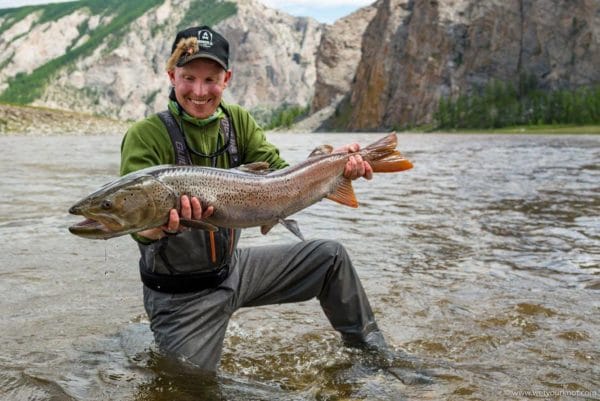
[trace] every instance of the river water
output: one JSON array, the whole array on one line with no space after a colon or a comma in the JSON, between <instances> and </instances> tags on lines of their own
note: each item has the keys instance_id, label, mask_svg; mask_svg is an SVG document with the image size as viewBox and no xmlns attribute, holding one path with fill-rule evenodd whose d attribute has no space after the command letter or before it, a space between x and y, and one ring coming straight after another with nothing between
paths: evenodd
<instances>
[{"instance_id":1,"label":"river water","mask_svg":"<svg viewBox=\"0 0 600 401\"><path fill-rule=\"evenodd\" d=\"M361 208L351 209L326 200L295 215L306 238L335 238L347 247L361 276L380 326L391 345L412 355L433 378L431 384L411 384L352 349L345 348L327 322L317 302L244 309L235 314L228 329L220 372L216 378L204 378L157 354L142 306L136 247L128 236L99 242L69 235L67 227L80 219L66 213L70 205L118 174L120 136L0 137L0 295L0 400L12 400L459 400L600 399L600 136L401 134L398 148L415 163L413 170L354 182ZM316 144L340 145L354 140L365 145L380 136L375 134L298 134L274 133L268 135L292 164L303 159ZM241 246L298 240L280 226L264 237L255 229L244 230Z\"/></svg>"}]
</instances>

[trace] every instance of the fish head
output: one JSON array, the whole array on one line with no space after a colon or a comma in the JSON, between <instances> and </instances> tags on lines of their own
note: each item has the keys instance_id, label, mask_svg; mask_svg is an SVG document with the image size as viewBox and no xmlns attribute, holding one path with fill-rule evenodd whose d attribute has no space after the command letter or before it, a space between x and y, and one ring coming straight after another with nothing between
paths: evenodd
<instances>
[{"instance_id":1,"label":"fish head","mask_svg":"<svg viewBox=\"0 0 600 401\"><path fill-rule=\"evenodd\" d=\"M170 187L151 175L135 175L125 176L104 186L98 190L79 201L69 209L69 213L83 216L87 219L68 228L70 232L81 237L93 239L106 239L160 226L167 223L170 209L177 207L178 196Z\"/></svg>"}]
</instances>

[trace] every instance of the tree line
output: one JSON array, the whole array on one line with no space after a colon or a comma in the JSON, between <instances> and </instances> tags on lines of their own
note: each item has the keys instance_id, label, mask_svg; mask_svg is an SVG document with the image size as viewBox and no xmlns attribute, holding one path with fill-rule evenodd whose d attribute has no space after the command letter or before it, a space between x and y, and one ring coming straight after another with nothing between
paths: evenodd
<instances>
[{"instance_id":1,"label":"tree line","mask_svg":"<svg viewBox=\"0 0 600 401\"><path fill-rule=\"evenodd\" d=\"M273 110L268 121L264 125L264 129L269 130L277 128L289 128L296 122L309 114L310 109L310 105L305 106L291 105L286 104L277 108L278 109Z\"/></svg>"},{"instance_id":2,"label":"tree line","mask_svg":"<svg viewBox=\"0 0 600 401\"><path fill-rule=\"evenodd\" d=\"M600 124L600 85L589 87L581 87L576 89L542 90L534 77L523 77L518 85L493 79L480 92L467 95L461 95L454 99L449 97L441 98L437 110L433 115L438 129L498 128L521 125L550 125L563 124L586 125Z\"/></svg>"}]
</instances>

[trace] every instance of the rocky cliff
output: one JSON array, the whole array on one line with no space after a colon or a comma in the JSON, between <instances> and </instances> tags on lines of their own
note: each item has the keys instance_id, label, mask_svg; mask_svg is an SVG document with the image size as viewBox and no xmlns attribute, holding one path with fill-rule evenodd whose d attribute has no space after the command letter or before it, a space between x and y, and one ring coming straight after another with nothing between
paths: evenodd
<instances>
[{"instance_id":1,"label":"rocky cliff","mask_svg":"<svg viewBox=\"0 0 600 401\"><path fill-rule=\"evenodd\" d=\"M364 31L375 15L377 10L373 5L362 8L346 17L340 19L333 24L324 26L323 32L316 56L316 67L317 73L315 85L315 94L311 106L311 111L316 112L333 104L337 104L350 89L361 57L361 49Z\"/></svg>"},{"instance_id":2,"label":"rocky cliff","mask_svg":"<svg viewBox=\"0 0 600 401\"><path fill-rule=\"evenodd\" d=\"M19 97L19 82L28 80L45 83L39 93L29 104L94 113L125 119L136 119L165 107L168 90L168 81L164 68L175 33L183 27L205 23L212 25L231 41L233 81L226 93L226 99L251 108L274 108L286 103L305 106L312 100L316 76L315 57L323 25L312 19L294 17L264 6L256 0L221 1L217 0L148 0L122 5L114 10L100 7L98 0L76 2L68 12L60 5L29 7L19 12L0 14L1 37L0 42L0 91L10 89L13 97ZM131 20L117 26L114 21L133 11L138 11ZM59 15L51 20L46 13Z\"/></svg>"},{"instance_id":3,"label":"rocky cliff","mask_svg":"<svg viewBox=\"0 0 600 401\"><path fill-rule=\"evenodd\" d=\"M258 106L274 108L284 104L307 106L314 95L314 85L316 77L315 57L322 33L323 25L310 18L293 17L280 11L269 8L254 0L238 0L238 11L236 15L225 20L217 26L231 42L233 51L233 81L229 89L232 100L251 108Z\"/></svg>"},{"instance_id":4,"label":"rocky cliff","mask_svg":"<svg viewBox=\"0 0 600 401\"><path fill-rule=\"evenodd\" d=\"M365 31L362 44L362 57L358 65L354 84L344 103L338 109L337 119L333 124L351 130L376 130L430 123L440 97L480 90L492 78L517 84L525 77L533 77L543 89L572 88L600 83L600 3L596 0L489 0L484 2L469 0L378 0L375 5L378 11Z\"/></svg>"},{"instance_id":5,"label":"rocky cliff","mask_svg":"<svg viewBox=\"0 0 600 401\"><path fill-rule=\"evenodd\" d=\"M492 79L519 84L520 80L533 78L542 89L573 88L600 83L600 0L380 0L328 26L308 18L297 18L264 6L256 0L139 0L132 2L117 0L82 0L73 2L0 11L0 100L98 114L123 119L137 119L165 107L169 84L164 69L174 35L182 27L207 23L219 29L231 42L233 78L224 98L256 111L274 109L283 105L310 106L315 116L306 127L345 130L386 130L430 123L440 98L479 91ZM329 115L326 125L319 125Z\"/></svg>"}]
</instances>

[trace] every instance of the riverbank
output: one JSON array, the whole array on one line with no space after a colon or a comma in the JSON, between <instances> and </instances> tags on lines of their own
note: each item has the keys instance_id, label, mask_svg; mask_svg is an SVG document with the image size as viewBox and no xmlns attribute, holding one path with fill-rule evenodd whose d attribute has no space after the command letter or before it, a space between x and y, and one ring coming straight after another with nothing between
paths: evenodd
<instances>
[{"instance_id":1,"label":"riverbank","mask_svg":"<svg viewBox=\"0 0 600 401\"><path fill-rule=\"evenodd\" d=\"M436 130L429 126L416 128L410 132L436 133L446 133L469 134L600 134L600 125L585 125L581 126L575 125L534 125L530 126L518 126L487 129L471 129L449 130Z\"/></svg>"},{"instance_id":2,"label":"riverbank","mask_svg":"<svg viewBox=\"0 0 600 401\"><path fill-rule=\"evenodd\" d=\"M122 121L100 116L64 110L53 109L42 107L15 105L0 103L0 135L88 135L121 134L126 132L130 122ZM494 129L468 129L444 131L438 131L430 125L412 128L407 132L422 133L495 134L600 134L600 125L577 126L573 125L542 125L509 127ZM318 113L282 131L290 132L313 132L319 125L319 119L323 117Z\"/></svg>"},{"instance_id":3,"label":"riverbank","mask_svg":"<svg viewBox=\"0 0 600 401\"><path fill-rule=\"evenodd\" d=\"M483 130L479 129L475 130L463 130L458 132L465 133L476 133L505 134L521 134L525 133L536 134L600 134L600 125L587 125L583 126L569 125L537 125L535 126L527 126L509 127L494 129L489 129Z\"/></svg>"},{"instance_id":4,"label":"riverbank","mask_svg":"<svg viewBox=\"0 0 600 401\"><path fill-rule=\"evenodd\" d=\"M0 135L33 135L37 136L52 135L76 135L89 134L98 135L124 133L130 123L105 117L70 111L40 107L5 104L0 104Z\"/></svg>"}]
</instances>

